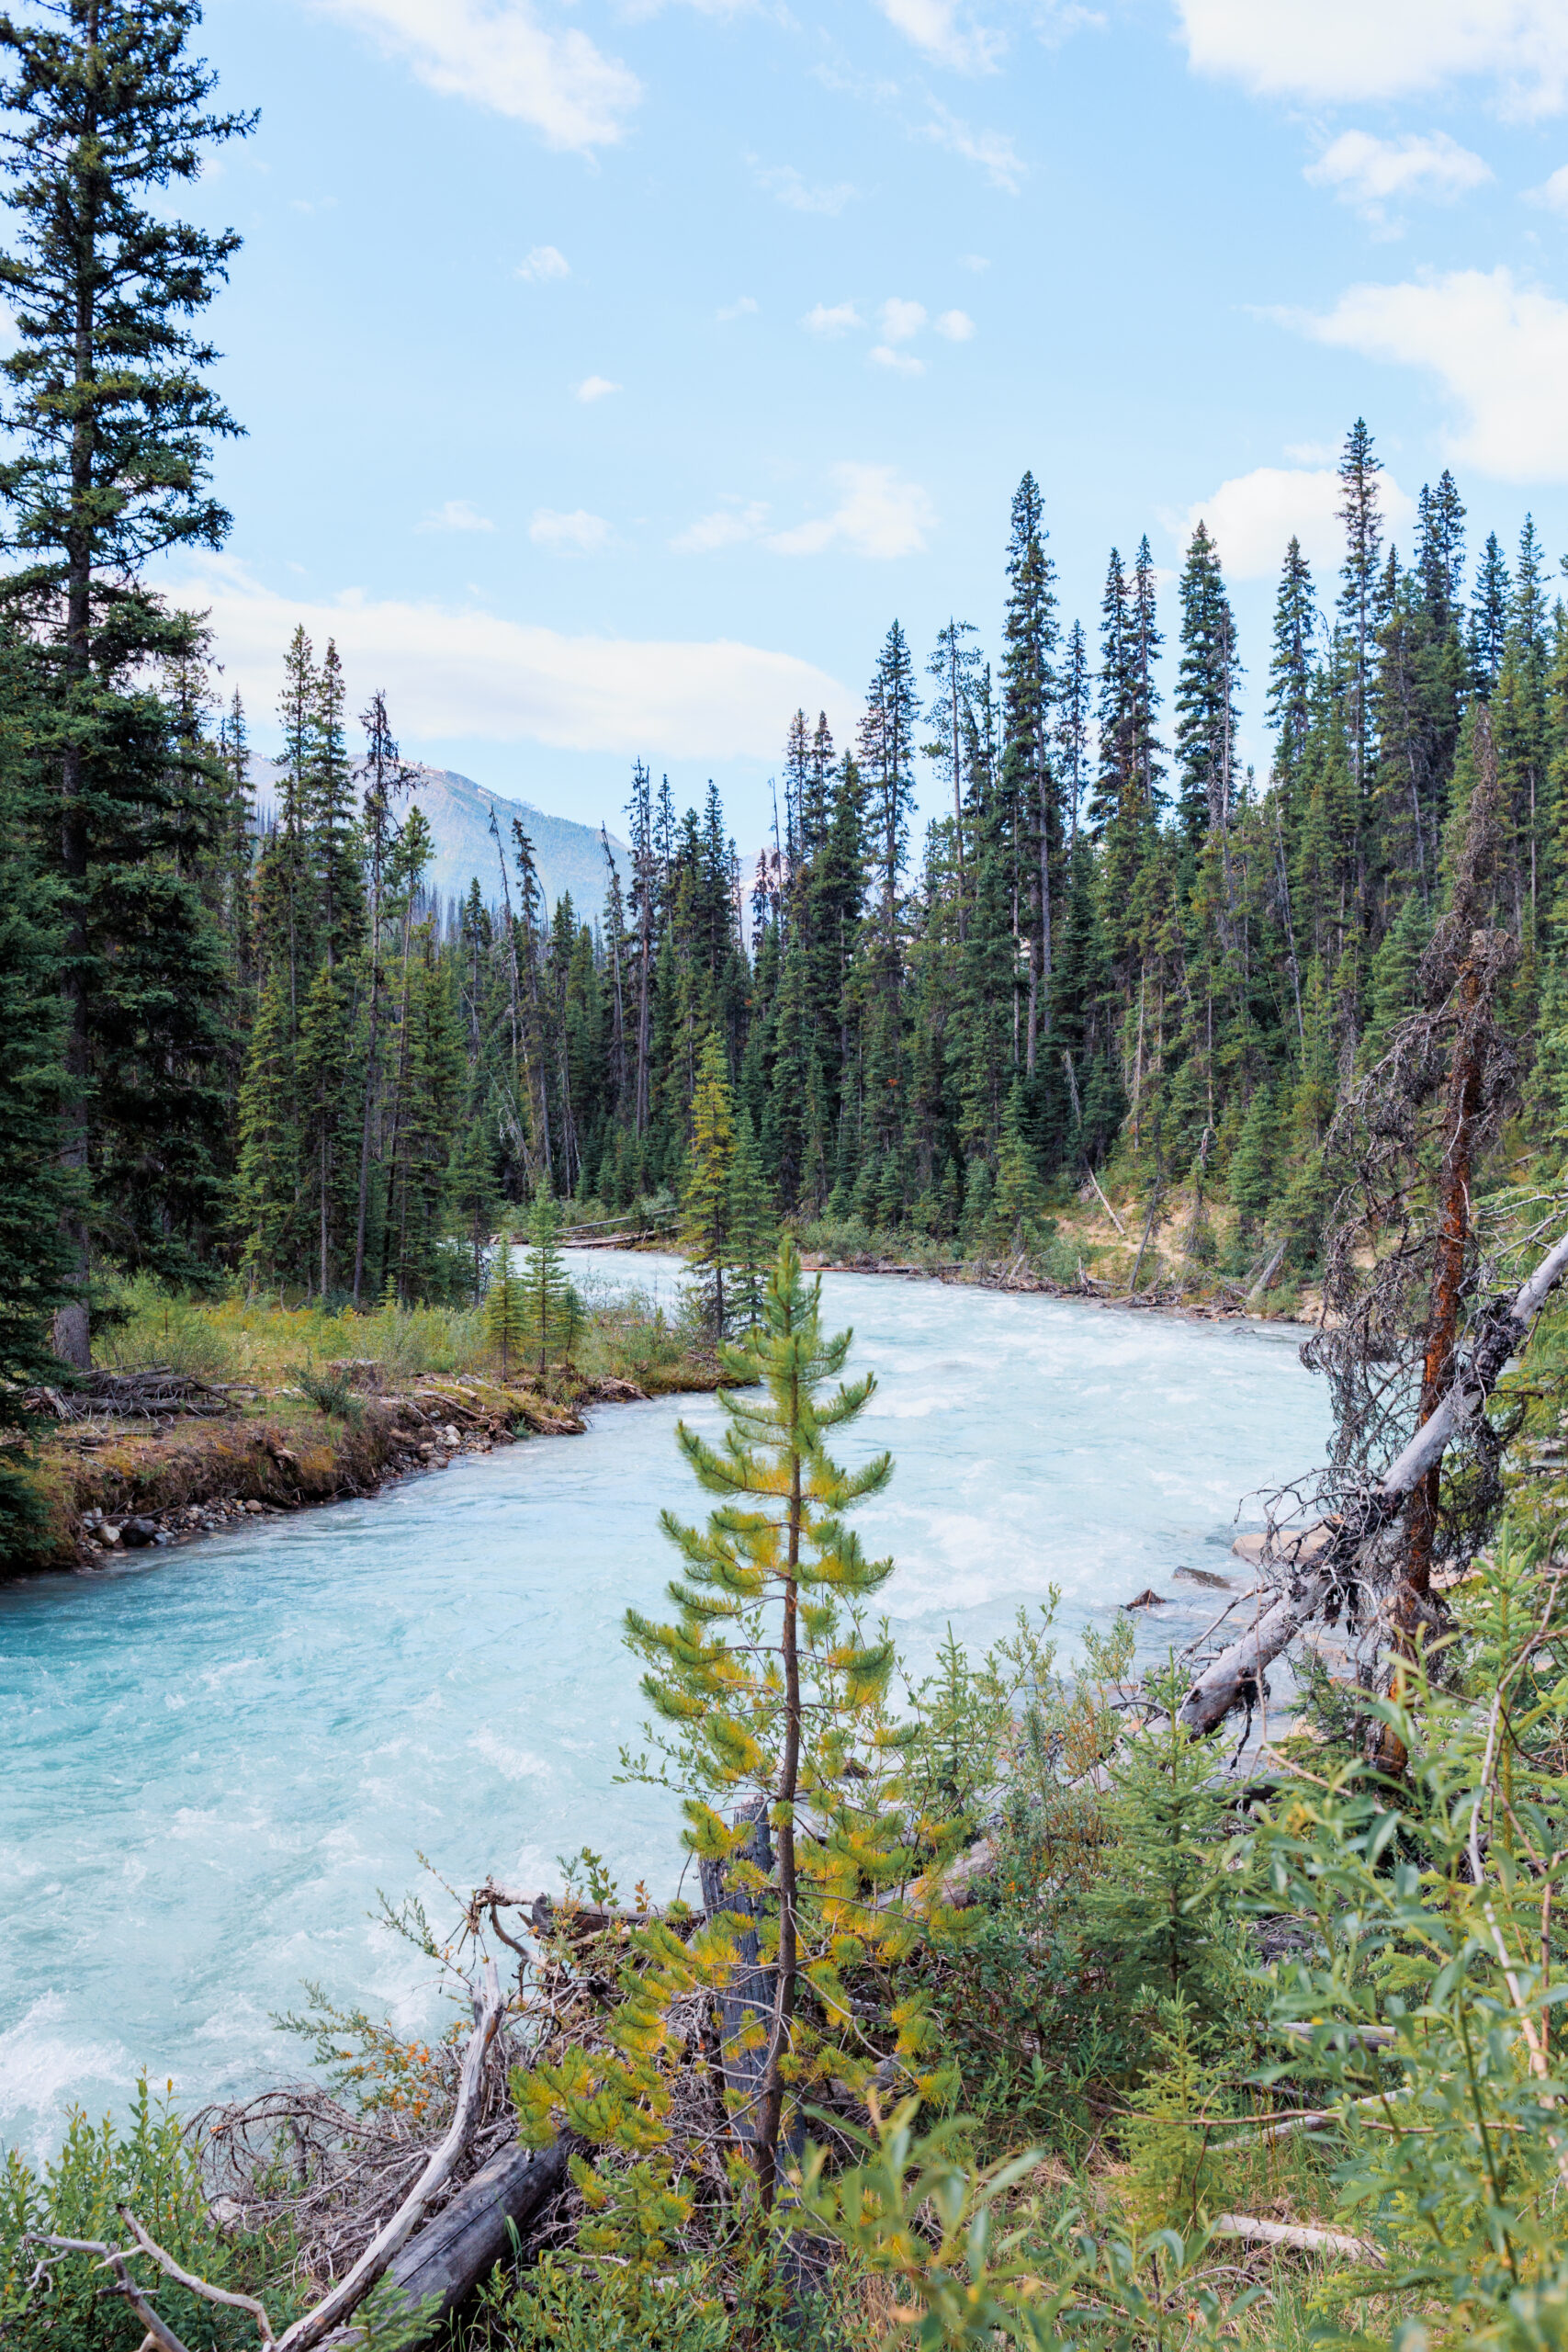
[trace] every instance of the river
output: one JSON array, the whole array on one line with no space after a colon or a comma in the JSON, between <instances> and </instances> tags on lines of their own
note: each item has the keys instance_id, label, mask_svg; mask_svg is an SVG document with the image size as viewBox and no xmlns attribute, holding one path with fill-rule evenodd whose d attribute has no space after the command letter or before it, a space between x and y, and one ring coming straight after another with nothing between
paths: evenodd
<instances>
[{"instance_id":1,"label":"river","mask_svg":"<svg viewBox=\"0 0 1568 2352\"><path fill-rule=\"evenodd\" d=\"M371 1917L378 1895L424 1891L434 1920L452 1912L419 1856L463 1890L485 1877L558 1886L558 1856L592 1845L622 1881L668 1891L681 1864L672 1800L614 1780L622 1746L640 1746L637 1671L619 1644L623 1608L655 1609L675 1562L656 1524L662 1504L698 1517L703 1504L671 1442L678 1416L711 1429L719 1412L705 1396L599 1408L586 1437L521 1443L353 1502L147 1555L106 1577L35 1578L0 1592L0 2141L39 2153L58 2143L68 2104L121 2109L142 2065L186 2108L303 2068L306 2052L270 2018L301 2004L305 1981L419 2030L441 2017L430 1964ZM1148 1586L1181 1599L1138 1620L1145 1646L1183 1641L1212 1614L1215 1597L1170 1579L1179 1565L1222 1570L1242 1498L1324 1457L1327 1403L1282 1329L1179 1322L1049 1299L844 1273L824 1282L829 1328L854 1325L852 1368L874 1367L881 1386L843 1453L894 1451L896 1477L857 1521L868 1553L897 1559L883 1601L913 1672L928 1668L947 1626L976 1650L1056 1585L1064 1660L1078 1633ZM676 1261L570 1252L588 1284L672 1287Z\"/></svg>"}]
</instances>

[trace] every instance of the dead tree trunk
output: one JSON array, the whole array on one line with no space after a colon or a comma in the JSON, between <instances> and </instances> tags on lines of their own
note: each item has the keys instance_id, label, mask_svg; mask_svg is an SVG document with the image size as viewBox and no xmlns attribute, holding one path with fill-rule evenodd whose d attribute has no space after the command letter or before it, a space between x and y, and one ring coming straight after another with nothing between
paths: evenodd
<instances>
[{"instance_id":1,"label":"dead tree trunk","mask_svg":"<svg viewBox=\"0 0 1568 2352\"><path fill-rule=\"evenodd\" d=\"M1449 1084L1438 1233L1417 1425L1423 1428L1436 1413L1451 1381L1470 1229L1470 1190L1476 1125L1482 1112L1489 1010L1482 980L1486 966L1484 937L1478 936L1461 973L1458 986L1459 1012ZM1404 1567L1393 1611L1398 1647L1413 1657L1416 1630L1428 1592L1438 1510L1440 1465L1434 1461L1412 1496L1407 1518L1408 1538Z\"/></svg>"},{"instance_id":2,"label":"dead tree trunk","mask_svg":"<svg viewBox=\"0 0 1568 2352\"><path fill-rule=\"evenodd\" d=\"M1233 1707L1257 1691L1262 1674L1299 1631L1343 1584L1363 1548L1393 1521L1419 1485L1439 1463L1448 1442L1478 1418L1509 1360L1522 1350L1547 1298L1568 1273L1568 1235L1562 1236L1511 1299L1499 1302L1482 1316L1469 1356L1434 1409L1382 1478L1362 1497L1359 1509L1346 1510L1331 1543L1242 1636L1207 1668L1190 1690L1179 1712L1180 1722L1194 1736L1212 1731Z\"/></svg>"},{"instance_id":3,"label":"dead tree trunk","mask_svg":"<svg viewBox=\"0 0 1568 2352\"><path fill-rule=\"evenodd\" d=\"M752 1926L737 1937L737 1963L718 1996L721 2066L728 2107L737 2137L755 2165L761 2143L770 2030L774 2001L773 1970L760 1964L757 1929ZM724 1864L704 1859L700 1863L704 1906L710 1919L723 1912L755 1919L762 1916L764 1894L728 1886ZM749 1816L755 1826L740 1858L771 1877L773 1855L764 1810L760 1800L736 1815L737 1825Z\"/></svg>"}]
</instances>

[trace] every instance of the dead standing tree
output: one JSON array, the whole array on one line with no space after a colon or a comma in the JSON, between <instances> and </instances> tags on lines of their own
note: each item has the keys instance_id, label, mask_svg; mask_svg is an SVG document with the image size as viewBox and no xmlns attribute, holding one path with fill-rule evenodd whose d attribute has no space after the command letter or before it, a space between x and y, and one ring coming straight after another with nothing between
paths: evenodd
<instances>
[{"instance_id":1,"label":"dead standing tree","mask_svg":"<svg viewBox=\"0 0 1568 2352\"><path fill-rule=\"evenodd\" d=\"M1568 1244L1558 1245L1512 1298L1483 1300L1496 1280L1481 1251L1473 1206L1474 1175L1515 1098L1518 1063L1495 1008L1518 951L1511 934L1493 922L1506 826L1488 713L1483 705L1474 722L1475 778L1450 900L1419 968L1420 1009L1400 1023L1385 1054L1342 1105L1326 1141L1325 1162L1340 1178L1325 1242L1325 1328L1302 1353L1329 1379L1336 1416L1335 1465L1323 1483L1338 1507L1323 1523L1328 1539L1247 1634L1198 1677L1181 1712L1190 1729L1204 1732L1257 1693L1264 1668L1311 1618L1377 1596L1376 1638L1393 1652L1395 1687L1423 1633L1438 1623L1430 1579L1435 1560L1472 1551L1500 1503L1499 1439L1483 1408L1568 1261ZM1458 1442L1471 1453L1473 1475L1442 1483L1444 1454Z\"/></svg>"}]
</instances>

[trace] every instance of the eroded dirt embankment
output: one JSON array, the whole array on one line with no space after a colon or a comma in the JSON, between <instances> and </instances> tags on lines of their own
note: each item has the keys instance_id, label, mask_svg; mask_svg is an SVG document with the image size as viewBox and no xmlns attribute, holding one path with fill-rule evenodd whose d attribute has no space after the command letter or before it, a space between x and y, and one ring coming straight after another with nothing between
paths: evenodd
<instances>
[{"instance_id":1,"label":"eroded dirt embankment","mask_svg":"<svg viewBox=\"0 0 1568 2352\"><path fill-rule=\"evenodd\" d=\"M51 1512L49 1550L29 1565L92 1572L130 1551L186 1541L249 1517L273 1515L377 1492L391 1479L444 1468L461 1453L481 1453L530 1438L581 1433L584 1409L593 1403L641 1400L648 1393L629 1381L606 1376L566 1383L558 1393L471 1378L426 1378L400 1395L365 1396L349 1418L327 1417L283 1397L220 1419L170 1418L154 1421L94 1420L67 1426L45 1441L34 1467Z\"/></svg>"}]
</instances>

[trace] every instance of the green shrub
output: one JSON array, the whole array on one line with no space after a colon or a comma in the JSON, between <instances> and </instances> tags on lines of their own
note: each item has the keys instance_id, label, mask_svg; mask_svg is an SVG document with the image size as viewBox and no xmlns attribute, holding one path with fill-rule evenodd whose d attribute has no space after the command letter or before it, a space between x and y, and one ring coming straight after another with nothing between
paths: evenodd
<instances>
[{"instance_id":1,"label":"green shrub","mask_svg":"<svg viewBox=\"0 0 1568 2352\"><path fill-rule=\"evenodd\" d=\"M334 1366L318 1367L308 1363L289 1368L294 1385L326 1417L340 1419L348 1423L357 1423L363 1414L363 1402L354 1394L348 1372Z\"/></svg>"},{"instance_id":2,"label":"green shrub","mask_svg":"<svg viewBox=\"0 0 1568 2352\"><path fill-rule=\"evenodd\" d=\"M0 2172L0 2340L13 2352L136 2352L145 2334L130 2303L103 2294L104 2277L89 2257L56 2253L25 2243L28 2232L129 2244L118 2208L128 2207L154 2239L186 2268L214 2285L264 2296L276 2328L287 2324L299 2306L288 2283L292 2247L242 2230L225 2234L211 2220L192 2147L166 2104L154 2108L143 2077L127 2126L118 2134L109 2119L95 2129L81 2110L73 2110L62 2154L39 2174L14 2149ZM164 2278L158 2284L157 2309L177 2335L205 2352L254 2351L257 2331L248 2315L211 2305ZM138 2256L134 2275L148 2288L158 2275L150 2259Z\"/></svg>"}]
</instances>

